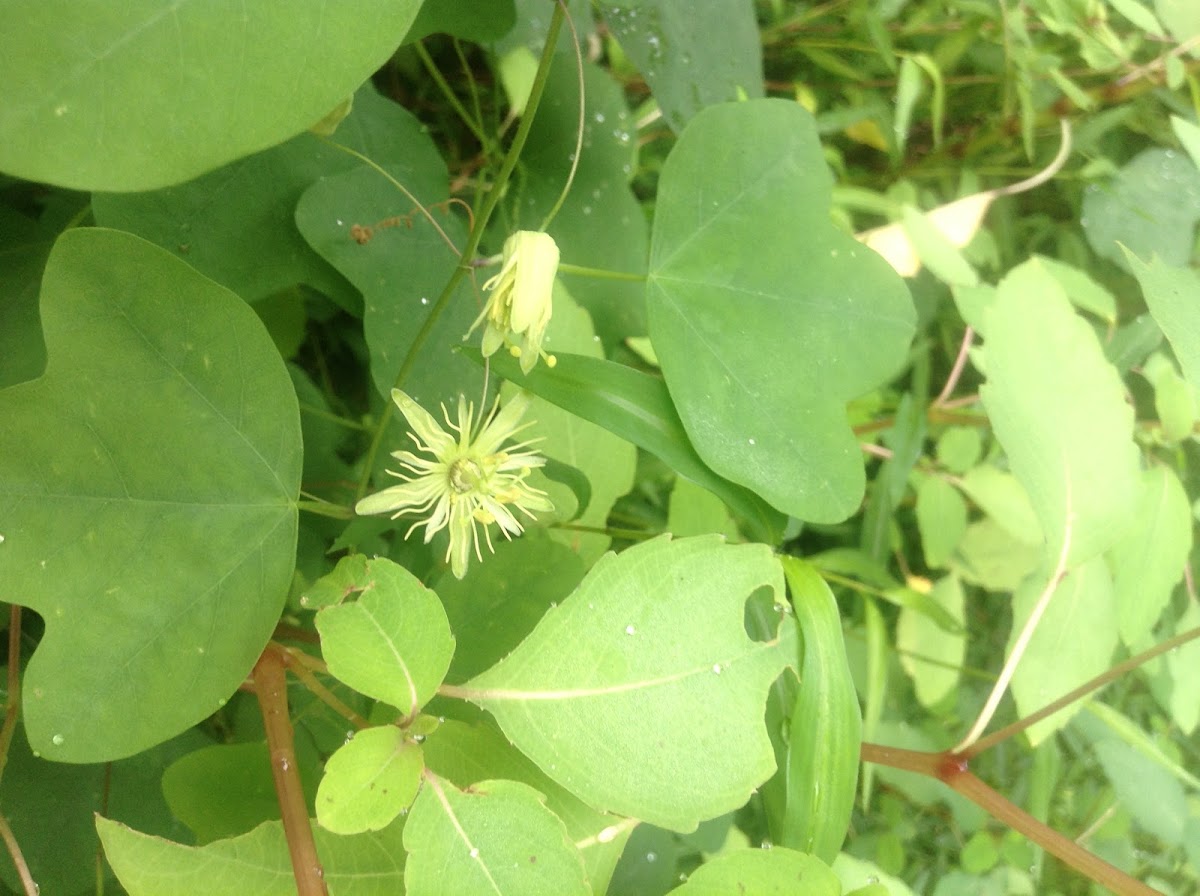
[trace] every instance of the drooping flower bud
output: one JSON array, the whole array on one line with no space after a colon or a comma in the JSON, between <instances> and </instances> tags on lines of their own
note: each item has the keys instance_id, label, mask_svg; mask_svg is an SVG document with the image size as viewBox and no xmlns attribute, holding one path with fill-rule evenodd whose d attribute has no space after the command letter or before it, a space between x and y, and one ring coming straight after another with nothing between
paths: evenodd
<instances>
[{"instance_id":1,"label":"drooping flower bud","mask_svg":"<svg viewBox=\"0 0 1200 896\"><path fill-rule=\"evenodd\" d=\"M503 247L501 271L484 283L483 289L492 293L485 307L472 326L470 333L486 321L481 353L487 358L506 343L514 355L519 357L522 371L528 373L535 365L540 355L550 367L554 365L554 358L543 351L542 345L552 312L552 294L559 261L559 251L554 239L544 232L518 231L509 236Z\"/></svg>"}]
</instances>

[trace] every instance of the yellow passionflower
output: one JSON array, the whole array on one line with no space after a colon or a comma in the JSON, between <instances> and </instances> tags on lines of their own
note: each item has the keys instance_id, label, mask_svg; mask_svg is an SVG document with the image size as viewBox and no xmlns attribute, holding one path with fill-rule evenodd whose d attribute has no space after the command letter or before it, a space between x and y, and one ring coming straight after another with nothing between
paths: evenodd
<instances>
[{"instance_id":1,"label":"yellow passionflower","mask_svg":"<svg viewBox=\"0 0 1200 896\"><path fill-rule=\"evenodd\" d=\"M503 246L501 270L483 284L483 290L492 292L490 298L469 332L473 332L482 323L487 322L482 341L482 354L487 358L503 345L508 344L513 355L519 357L522 371L528 373L535 365L539 356L550 366L554 366L555 359L543 351L542 345L552 312L552 292L559 261L559 251L554 239L544 232L518 231L508 237Z\"/></svg>"},{"instance_id":2,"label":"yellow passionflower","mask_svg":"<svg viewBox=\"0 0 1200 896\"><path fill-rule=\"evenodd\" d=\"M391 396L407 421L418 453L407 451L392 452L405 472L387 472L406 481L361 499L355 508L358 515L390 513L393 519L408 513L421 516L405 533L406 538L423 525L427 544L436 533L447 527L451 539L446 557L455 576L460 579L466 574L471 548L481 562L480 527L489 550L493 550L489 526L495 522L507 539L524 531L511 507L533 520L533 511L549 511L554 508L546 494L524 481L531 470L545 464L544 457L528 449L532 442L526 440L501 451L503 443L530 424L518 425L531 400L523 392L500 408L498 402L477 427L473 407L460 394L456 422L452 424L444 404L442 410L449 432L404 392L394 389Z\"/></svg>"}]
</instances>

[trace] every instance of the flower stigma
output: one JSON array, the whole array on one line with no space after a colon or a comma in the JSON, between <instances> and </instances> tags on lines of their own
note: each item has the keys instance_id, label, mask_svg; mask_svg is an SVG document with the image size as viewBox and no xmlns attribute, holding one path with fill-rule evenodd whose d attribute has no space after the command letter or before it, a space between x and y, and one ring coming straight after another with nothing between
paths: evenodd
<instances>
[{"instance_id":1,"label":"flower stigma","mask_svg":"<svg viewBox=\"0 0 1200 896\"><path fill-rule=\"evenodd\" d=\"M442 529L448 530L450 540L445 559L458 579L465 577L472 549L482 563L481 539L494 552L489 526L495 522L507 540L525 531L513 508L533 520L535 511L554 510L547 494L525 482L530 471L545 464L545 459L530 447L534 441L525 440L500 451L502 445L531 424L519 422L532 400L521 392L500 409L498 400L487 415L476 420L473 405L460 395L457 410L457 422L451 422L448 410L442 407L446 428L402 390L394 389L391 396L409 425L417 453L404 450L391 453L403 470L386 472L404 481L360 500L355 509L359 515L390 513L393 519L408 513L419 517L405 533L405 538L424 525L426 544Z\"/></svg>"},{"instance_id":2,"label":"flower stigma","mask_svg":"<svg viewBox=\"0 0 1200 896\"><path fill-rule=\"evenodd\" d=\"M508 345L510 353L519 358L522 371L529 374L540 357L552 368L556 359L543 350L545 332L552 315L552 294L559 261L559 251L554 239L544 232L517 231L505 240L501 257L501 270L483 284L483 290L492 292L483 310L473 324L468 335L486 321L481 350L484 357L489 357L503 345Z\"/></svg>"}]
</instances>

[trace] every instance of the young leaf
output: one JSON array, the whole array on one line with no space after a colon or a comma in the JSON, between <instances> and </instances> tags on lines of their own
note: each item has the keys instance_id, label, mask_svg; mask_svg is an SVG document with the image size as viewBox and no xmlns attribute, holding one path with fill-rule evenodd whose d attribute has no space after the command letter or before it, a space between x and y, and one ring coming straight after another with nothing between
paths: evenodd
<instances>
[{"instance_id":1,"label":"young leaf","mask_svg":"<svg viewBox=\"0 0 1200 896\"><path fill-rule=\"evenodd\" d=\"M704 864L692 873L685 884L670 892L675 896L726 896L743 893L764 896L840 896L843 888L831 869L816 857L782 847L769 849L743 849L725 853Z\"/></svg>"},{"instance_id":2,"label":"young leaf","mask_svg":"<svg viewBox=\"0 0 1200 896\"><path fill-rule=\"evenodd\" d=\"M26 603L46 620L46 632L26 670L22 701L31 744L44 757L61 761L103 761L138 752L177 733L213 713L243 681L277 623L294 565L301 452L296 395L274 345L246 304L157 247L122 232L89 228L68 231L56 242L43 281L41 310L49 358L44 376L0 393L0 512L5 540L0 548L0 576L12 598Z\"/></svg>"},{"instance_id":3,"label":"young leaf","mask_svg":"<svg viewBox=\"0 0 1200 896\"><path fill-rule=\"evenodd\" d=\"M454 639L439 598L406 570L386 558L377 558L367 563L361 594L356 601L328 607L318 613L315 623L321 638L322 652L331 674L358 691L393 706L411 717L431 698L443 680L454 651Z\"/></svg>"},{"instance_id":4,"label":"young leaf","mask_svg":"<svg viewBox=\"0 0 1200 896\"><path fill-rule=\"evenodd\" d=\"M803 660L799 671L800 683L791 713L785 774L787 789L783 818L779 820L778 842L831 862L840 850L849 827L857 784L862 730L861 710L845 653L840 614L832 592L811 566L791 557L783 561L803 645Z\"/></svg>"},{"instance_id":5,"label":"young leaf","mask_svg":"<svg viewBox=\"0 0 1200 896\"><path fill-rule=\"evenodd\" d=\"M137 831L97 815L96 826L106 857L129 896L196 896L198 890L209 896L296 896L296 882L281 821L268 822L239 837L219 841L200 847L182 845ZM350 836L332 835L318 828L313 831L326 882L332 893L352 893L356 896L393 896L402 891L405 853L401 841L402 824L396 823L379 832Z\"/></svg>"},{"instance_id":6,"label":"young leaf","mask_svg":"<svg viewBox=\"0 0 1200 896\"><path fill-rule=\"evenodd\" d=\"M405 891L408 896L475 896L589 896L592 892L578 851L568 838L562 821L543 805L543 796L525 784L501 780L481 781L463 792L435 776L428 776L411 812L404 829L404 846L409 854L405 871Z\"/></svg>"},{"instance_id":7,"label":"young leaf","mask_svg":"<svg viewBox=\"0 0 1200 896\"><path fill-rule=\"evenodd\" d=\"M959 492L943 478L936 476L927 476L917 489L916 516L926 563L930 568L943 568L965 532L968 520L966 503Z\"/></svg>"},{"instance_id":8,"label":"young leaf","mask_svg":"<svg viewBox=\"0 0 1200 896\"><path fill-rule=\"evenodd\" d=\"M987 323L984 364L988 378L980 393L997 437L1007 453L1011 469L1028 493L1047 539L1046 552L1052 563L1069 539L1068 564L1079 563L1103 551L1117 539L1129 521L1138 495L1139 455L1133 440L1133 410L1125 399L1124 386L1104 355L1092 329L1074 312L1057 281L1034 261L1017 268L1001 282L999 300L984 313Z\"/></svg>"},{"instance_id":9,"label":"young leaf","mask_svg":"<svg viewBox=\"0 0 1200 896\"><path fill-rule=\"evenodd\" d=\"M926 707L934 707L958 686L960 675L959 670L965 658L966 637L964 632L948 632L927 615L911 608L903 608L897 624L896 646L900 654L900 663L913 683L918 701ZM964 597L959 578L953 574L939 580L933 587L930 597L939 607L961 625L964 620Z\"/></svg>"},{"instance_id":10,"label":"young leaf","mask_svg":"<svg viewBox=\"0 0 1200 896\"><path fill-rule=\"evenodd\" d=\"M386 725L359 731L329 758L317 794L316 803L317 821L327 830L340 834L355 834L384 828L411 804L417 793L424 765L421 747L396 726Z\"/></svg>"},{"instance_id":11,"label":"young leaf","mask_svg":"<svg viewBox=\"0 0 1200 896\"><path fill-rule=\"evenodd\" d=\"M968 470L961 480L961 487L967 496L997 524L1013 537L1026 544L1041 545L1044 539L1039 521L1028 494L1020 482L1011 474L1000 469L992 464L985 463Z\"/></svg>"},{"instance_id":12,"label":"young leaf","mask_svg":"<svg viewBox=\"0 0 1200 896\"><path fill-rule=\"evenodd\" d=\"M764 100L710 107L695 117L671 152L663 168L655 214L647 291L650 334L669 389L698 454L718 473L751 489L786 514L817 522L837 522L859 509L866 476L858 443L846 419L845 403L885 381L902 365L914 330L915 312L904 285L879 257L833 226L828 217L831 183L811 116L796 103Z\"/></svg>"},{"instance_id":13,"label":"young leaf","mask_svg":"<svg viewBox=\"0 0 1200 896\"><path fill-rule=\"evenodd\" d=\"M156 0L135 0L115 6L82 6L70 0L23 0L6 11L12 21L0 34L0 82L11 85L0 118L0 169L24 178L86 190L138 191L178 183L232 160L286 140L319 120L389 58L418 12L419 0L348 0L332 8L249 6L230 0L165 8Z\"/></svg>"},{"instance_id":14,"label":"young leaf","mask_svg":"<svg viewBox=\"0 0 1200 896\"><path fill-rule=\"evenodd\" d=\"M567 601L552 610L512 654L457 692L492 712L509 739L551 777L593 806L680 831L692 831L699 822L739 807L774 770L773 751L762 721L766 689L796 656L794 622L785 616L774 639L758 643L746 635L743 618L746 601L756 589L767 587L777 602L783 598L780 565L765 545L730 546L714 535L673 541L665 536L601 559ZM570 661L564 663L563 645L570 645Z\"/></svg>"}]
</instances>

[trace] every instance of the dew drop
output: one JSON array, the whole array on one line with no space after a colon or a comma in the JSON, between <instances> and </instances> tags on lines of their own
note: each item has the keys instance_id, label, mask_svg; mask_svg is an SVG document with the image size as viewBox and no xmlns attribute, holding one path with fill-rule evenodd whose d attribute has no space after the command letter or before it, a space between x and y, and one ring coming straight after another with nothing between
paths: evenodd
<instances>
[{"instance_id":1,"label":"dew drop","mask_svg":"<svg viewBox=\"0 0 1200 896\"><path fill-rule=\"evenodd\" d=\"M290 768L290 764L286 757L280 759L280 766L281 770L287 772Z\"/></svg>"},{"instance_id":2,"label":"dew drop","mask_svg":"<svg viewBox=\"0 0 1200 896\"><path fill-rule=\"evenodd\" d=\"M756 445L756 440L753 438L749 438L748 441L749 445L753 446Z\"/></svg>"},{"instance_id":3,"label":"dew drop","mask_svg":"<svg viewBox=\"0 0 1200 896\"><path fill-rule=\"evenodd\" d=\"M603 112L599 111L594 113L594 120L598 123L604 123L606 118Z\"/></svg>"},{"instance_id":4,"label":"dew drop","mask_svg":"<svg viewBox=\"0 0 1200 896\"><path fill-rule=\"evenodd\" d=\"M0 535L0 543L2 543L5 541L5 537L1 534Z\"/></svg>"},{"instance_id":5,"label":"dew drop","mask_svg":"<svg viewBox=\"0 0 1200 896\"><path fill-rule=\"evenodd\" d=\"M480 852L477 847L472 847L469 853L470 857L474 859L479 857Z\"/></svg>"},{"instance_id":6,"label":"dew drop","mask_svg":"<svg viewBox=\"0 0 1200 896\"><path fill-rule=\"evenodd\" d=\"M420 298L420 302L422 305L426 305L430 304L428 298L424 296Z\"/></svg>"},{"instance_id":7,"label":"dew drop","mask_svg":"<svg viewBox=\"0 0 1200 896\"><path fill-rule=\"evenodd\" d=\"M769 850L773 847L773 843L768 839L764 839L760 845L762 850Z\"/></svg>"},{"instance_id":8,"label":"dew drop","mask_svg":"<svg viewBox=\"0 0 1200 896\"><path fill-rule=\"evenodd\" d=\"M591 206L583 206L581 210L583 215L587 216L591 214L592 210Z\"/></svg>"},{"instance_id":9,"label":"dew drop","mask_svg":"<svg viewBox=\"0 0 1200 896\"><path fill-rule=\"evenodd\" d=\"M64 743L64 739L63 735L59 734L55 734L51 739L53 744L56 746L60 746Z\"/></svg>"},{"instance_id":10,"label":"dew drop","mask_svg":"<svg viewBox=\"0 0 1200 896\"><path fill-rule=\"evenodd\" d=\"M336 225L340 227L345 225L344 224L342 219L336 219Z\"/></svg>"},{"instance_id":11,"label":"dew drop","mask_svg":"<svg viewBox=\"0 0 1200 896\"><path fill-rule=\"evenodd\" d=\"M723 670L723 666L719 663L715 663L712 667L712 671L716 674L721 674Z\"/></svg>"},{"instance_id":12,"label":"dew drop","mask_svg":"<svg viewBox=\"0 0 1200 896\"><path fill-rule=\"evenodd\" d=\"M625 630L625 634L631 636L636 634L636 627L631 624L626 626Z\"/></svg>"},{"instance_id":13,"label":"dew drop","mask_svg":"<svg viewBox=\"0 0 1200 896\"><path fill-rule=\"evenodd\" d=\"M657 857L656 853L652 852L648 852L646 855L646 860L648 863L652 863L656 861Z\"/></svg>"}]
</instances>

